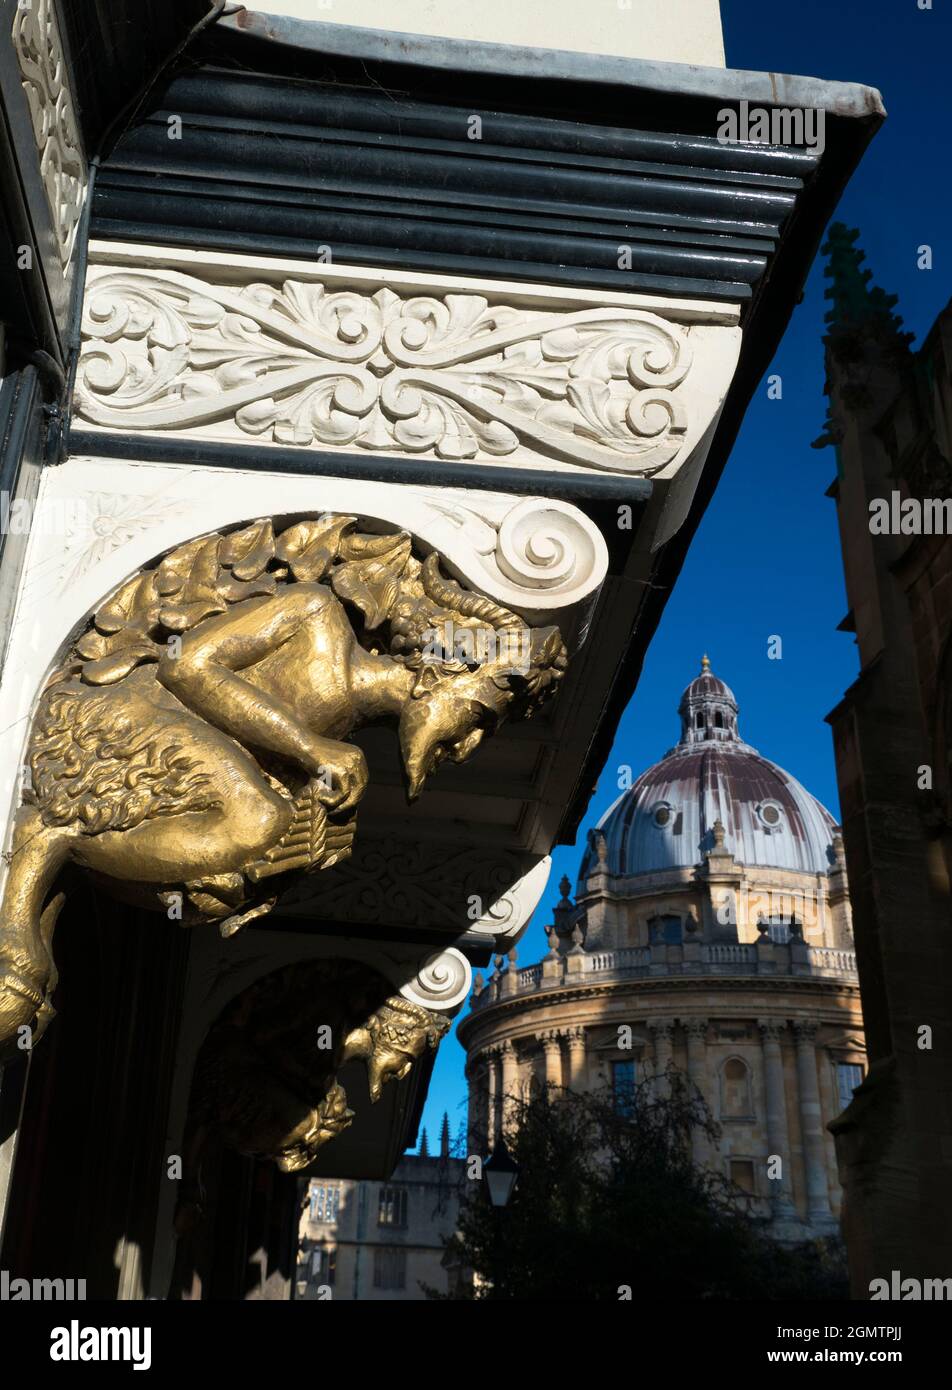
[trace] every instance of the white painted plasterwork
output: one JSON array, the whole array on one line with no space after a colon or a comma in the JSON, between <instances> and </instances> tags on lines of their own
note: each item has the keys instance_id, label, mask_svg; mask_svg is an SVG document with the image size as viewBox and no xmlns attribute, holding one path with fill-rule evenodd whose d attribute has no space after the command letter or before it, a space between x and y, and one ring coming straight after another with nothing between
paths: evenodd
<instances>
[{"instance_id":1,"label":"white painted plasterwork","mask_svg":"<svg viewBox=\"0 0 952 1390\"><path fill-rule=\"evenodd\" d=\"M75 457L63 466L45 470L40 486L0 689L0 770L0 805L8 812L19 799L19 772L30 715L41 687L71 636L129 576L187 539L268 516L292 517L332 512L357 515L371 530L407 529L425 550L438 550L449 572L488 597L521 614L531 626L557 620L571 651L579 647L609 562L605 542L595 526L577 507L555 500L467 490L417 487L361 481Z\"/></svg>"},{"instance_id":2,"label":"white painted plasterwork","mask_svg":"<svg viewBox=\"0 0 952 1390\"><path fill-rule=\"evenodd\" d=\"M718 0L605 0L595 5L582 5L576 0L482 0L475 6L471 0L324 0L264 0L260 7L266 14L298 19L531 47L617 55L673 62L723 66L725 59Z\"/></svg>"},{"instance_id":3,"label":"white painted plasterwork","mask_svg":"<svg viewBox=\"0 0 952 1390\"><path fill-rule=\"evenodd\" d=\"M29 105L41 176L50 210L59 253L64 268L70 259L81 214L87 181L87 174L81 139L68 82L67 64L53 0L31 0L15 7L12 32L12 42L21 73L23 90Z\"/></svg>"},{"instance_id":4,"label":"white painted plasterwork","mask_svg":"<svg viewBox=\"0 0 952 1390\"><path fill-rule=\"evenodd\" d=\"M86 287L82 346L73 405L74 421L93 429L225 442L429 458L670 478L690 455L719 410L733 374L740 337L735 310L624 294L588 296L541 287L435 276L420 277L254 257L201 258L96 243Z\"/></svg>"}]
</instances>

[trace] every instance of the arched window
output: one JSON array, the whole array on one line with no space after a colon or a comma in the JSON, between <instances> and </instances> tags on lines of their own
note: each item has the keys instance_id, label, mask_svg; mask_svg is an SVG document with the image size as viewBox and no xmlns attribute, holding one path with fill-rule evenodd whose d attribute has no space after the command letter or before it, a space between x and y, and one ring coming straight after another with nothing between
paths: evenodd
<instances>
[{"instance_id":1,"label":"arched window","mask_svg":"<svg viewBox=\"0 0 952 1390\"><path fill-rule=\"evenodd\" d=\"M741 1058L731 1057L726 1060L721 1070L721 1118L751 1118L753 1113L749 1067Z\"/></svg>"},{"instance_id":2,"label":"arched window","mask_svg":"<svg viewBox=\"0 0 952 1390\"><path fill-rule=\"evenodd\" d=\"M699 730L704 727L704 716L702 711L698 711L696 718L696 726Z\"/></svg>"},{"instance_id":3,"label":"arched window","mask_svg":"<svg viewBox=\"0 0 952 1390\"><path fill-rule=\"evenodd\" d=\"M724 727L723 714L719 711L715 711L715 728L721 729Z\"/></svg>"}]
</instances>

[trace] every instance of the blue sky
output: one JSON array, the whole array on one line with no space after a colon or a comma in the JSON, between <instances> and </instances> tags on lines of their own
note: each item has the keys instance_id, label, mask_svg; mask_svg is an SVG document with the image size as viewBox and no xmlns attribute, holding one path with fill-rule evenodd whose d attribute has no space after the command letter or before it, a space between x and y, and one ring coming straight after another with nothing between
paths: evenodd
<instances>
[{"instance_id":1,"label":"blue sky","mask_svg":"<svg viewBox=\"0 0 952 1390\"><path fill-rule=\"evenodd\" d=\"M823 495L834 474L833 451L810 449L823 424L823 257L818 259L770 371L782 375L782 400L767 400L765 381L758 387L719 487L699 529L650 650L636 694L625 714L575 846L556 849L548 889L518 949L520 965L536 962L546 950L544 932L563 872L574 884L585 833L617 796L618 765L629 764L636 774L662 756L678 737L676 705L704 650L739 698L741 736L794 775L835 814L839 814L830 729L823 719L858 673L853 637L835 630L847 609L833 502ZM901 297L897 309L918 346L952 292L946 229L952 224L952 184L944 103L952 41L952 20L944 0L923 11L911 0L797 0L796 4L765 5L762 0L722 0L722 15L729 66L860 82L881 89L888 113L834 215L856 227L876 283ZM433 1144L445 1110L454 1133L465 1114L464 1054L453 1032L440 1048L423 1119ZM932 246L933 270L917 270L917 247ZM773 633L782 637L782 660L768 660L767 643Z\"/></svg>"}]
</instances>

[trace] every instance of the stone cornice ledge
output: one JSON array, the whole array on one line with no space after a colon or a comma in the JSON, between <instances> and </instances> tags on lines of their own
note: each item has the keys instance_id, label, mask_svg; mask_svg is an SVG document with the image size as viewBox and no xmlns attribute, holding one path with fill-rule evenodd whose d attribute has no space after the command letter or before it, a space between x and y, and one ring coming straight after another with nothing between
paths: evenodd
<instances>
[{"instance_id":1,"label":"stone cornice ledge","mask_svg":"<svg viewBox=\"0 0 952 1390\"><path fill-rule=\"evenodd\" d=\"M601 83L677 95L727 101L748 100L759 104L819 108L844 117L883 116L885 111L879 90L864 85L807 77L533 47L425 35L285 17L245 9L220 21L223 27L248 36L326 54L504 76Z\"/></svg>"}]
</instances>

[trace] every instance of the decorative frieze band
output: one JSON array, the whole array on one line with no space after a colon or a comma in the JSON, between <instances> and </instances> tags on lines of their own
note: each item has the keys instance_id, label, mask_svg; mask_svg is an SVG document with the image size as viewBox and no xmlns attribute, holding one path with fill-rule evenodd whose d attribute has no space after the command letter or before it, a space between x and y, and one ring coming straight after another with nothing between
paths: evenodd
<instances>
[{"instance_id":1,"label":"decorative frieze band","mask_svg":"<svg viewBox=\"0 0 952 1390\"><path fill-rule=\"evenodd\" d=\"M718 344L729 349L740 331L724 324L723 308L711 313L719 324L683 323L632 303L580 305L580 299L534 289L438 279L427 294L391 275L349 278L346 269L305 265L293 275L252 257L245 266L201 264L202 277L165 266L108 263L108 251L99 250L87 282L74 418L101 429L465 461L535 463L647 476L677 465L707 428L728 387L736 352L718 353Z\"/></svg>"}]
</instances>

